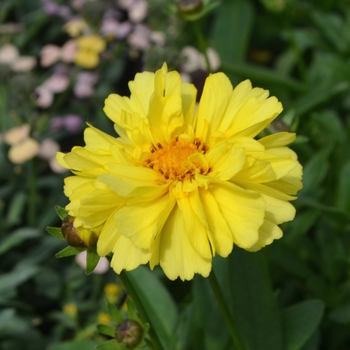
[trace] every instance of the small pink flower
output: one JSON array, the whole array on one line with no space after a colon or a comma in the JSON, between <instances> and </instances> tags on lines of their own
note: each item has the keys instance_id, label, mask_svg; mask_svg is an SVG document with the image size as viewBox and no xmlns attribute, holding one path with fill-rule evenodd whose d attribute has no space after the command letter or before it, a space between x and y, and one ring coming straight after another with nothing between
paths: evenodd
<instances>
[{"instance_id":1,"label":"small pink flower","mask_svg":"<svg viewBox=\"0 0 350 350\"><path fill-rule=\"evenodd\" d=\"M94 90L94 86L98 80L98 75L93 73L87 72L82 72L77 75L77 79L76 83L74 87L74 94L79 98L87 98L93 95Z\"/></svg>"},{"instance_id":2,"label":"small pink flower","mask_svg":"<svg viewBox=\"0 0 350 350\"><path fill-rule=\"evenodd\" d=\"M128 42L131 47L137 50L141 50L143 51L147 50L150 46L150 41L151 33L150 29L146 26L142 24L137 24L135 27L134 31L128 36Z\"/></svg>"},{"instance_id":3,"label":"small pink flower","mask_svg":"<svg viewBox=\"0 0 350 350\"><path fill-rule=\"evenodd\" d=\"M56 45L50 44L44 46L41 51L41 64L44 68L50 66L60 60L66 63L73 62L77 51L77 46L75 40L68 40L61 48Z\"/></svg>"},{"instance_id":4,"label":"small pink flower","mask_svg":"<svg viewBox=\"0 0 350 350\"><path fill-rule=\"evenodd\" d=\"M53 102L55 92L56 93L60 93L66 90L69 85L69 79L66 75L60 74L54 74L40 85L36 89L36 91L39 96L36 102L37 106L42 108L46 108L50 106Z\"/></svg>"},{"instance_id":5,"label":"small pink flower","mask_svg":"<svg viewBox=\"0 0 350 350\"><path fill-rule=\"evenodd\" d=\"M69 133L75 134L79 132L81 128L82 122L82 118L78 115L73 114L71 115L67 115L64 119L64 126Z\"/></svg>"}]
</instances>

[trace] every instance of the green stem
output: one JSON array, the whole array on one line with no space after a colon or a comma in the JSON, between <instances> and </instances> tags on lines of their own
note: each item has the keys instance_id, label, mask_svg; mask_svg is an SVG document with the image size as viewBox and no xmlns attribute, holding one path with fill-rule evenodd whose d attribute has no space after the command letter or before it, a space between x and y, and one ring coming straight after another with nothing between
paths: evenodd
<instances>
[{"instance_id":1,"label":"green stem","mask_svg":"<svg viewBox=\"0 0 350 350\"><path fill-rule=\"evenodd\" d=\"M205 38L204 37L200 27L198 21L194 21L193 24L195 32L198 42L200 50L202 53L204 55L207 66L207 72L208 74L212 73L212 70L211 70L209 58L207 52L207 43Z\"/></svg>"},{"instance_id":2,"label":"green stem","mask_svg":"<svg viewBox=\"0 0 350 350\"><path fill-rule=\"evenodd\" d=\"M123 271L118 275L122 282L128 295L129 295L133 302L135 306L142 321L146 323L150 324L149 334L155 350L164 350L164 349L152 324L149 318L146 310L143 305L141 300L137 292L134 288L128 277L127 272Z\"/></svg>"},{"instance_id":3,"label":"green stem","mask_svg":"<svg viewBox=\"0 0 350 350\"><path fill-rule=\"evenodd\" d=\"M212 270L208 278L212 289L218 304L223 317L230 334L235 346L236 350L245 350L245 346L241 338L236 325L231 314L224 298L224 296L220 287L217 279L213 269Z\"/></svg>"},{"instance_id":4,"label":"green stem","mask_svg":"<svg viewBox=\"0 0 350 350\"><path fill-rule=\"evenodd\" d=\"M35 226L36 210L37 199L36 186L36 173L33 159L32 159L28 161L29 172L28 185L29 201L27 215L28 225L30 226Z\"/></svg>"}]
</instances>

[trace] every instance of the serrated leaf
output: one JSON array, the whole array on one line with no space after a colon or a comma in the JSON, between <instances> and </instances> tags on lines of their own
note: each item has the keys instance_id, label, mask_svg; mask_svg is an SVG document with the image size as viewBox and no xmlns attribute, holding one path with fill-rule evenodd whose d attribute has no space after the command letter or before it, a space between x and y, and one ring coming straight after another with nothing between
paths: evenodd
<instances>
[{"instance_id":1,"label":"serrated leaf","mask_svg":"<svg viewBox=\"0 0 350 350\"><path fill-rule=\"evenodd\" d=\"M61 258L76 255L85 250L85 248L81 248L68 246L56 254L56 258Z\"/></svg>"},{"instance_id":2,"label":"serrated leaf","mask_svg":"<svg viewBox=\"0 0 350 350\"><path fill-rule=\"evenodd\" d=\"M57 214L60 218L62 220L68 215L68 211L65 209L61 207L57 206L55 208Z\"/></svg>"},{"instance_id":3,"label":"serrated leaf","mask_svg":"<svg viewBox=\"0 0 350 350\"><path fill-rule=\"evenodd\" d=\"M120 310L114 305L108 302L108 309L109 313L111 316L113 321L117 324L118 324L124 320L124 317Z\"/></svg>"},{"instance_id":4,"label":"serrated leaf","mask_svg":"<svg viewBox=\"0 0 350 350\"><path fill-rule=\"evenodd\" d=\"M108 326L103 324L99 324L96 326L99 333L112 337L116 336L115 335L115 327Z\"/></svg>"},{"instance_id":5,"label":"serrated leaf","mask_svg":"<svg viewBox=\"0 0 350 350\"><path fill-rule=\"evenodd\" d=\"M63 235L60 227L47 227L46 230L48 233L56 237L57 238L64 240L64 236Z\"/></svg>"},{"instance_id":6,"label":"serrated leaf","mask_svg":"<svg viewBox=\"0 0 350 350\"><path fill-rule=\"evenodd\" d=\"M310 300L296 304L283 310L281 314L281 317L283 328L284 339L286 350L300 350L302 347L312 335L321 321L324 310L324 305L322 301L314 299L316 300Z\"/></svg>"},{"instance_id":7,"label":"serrated leaf","mask_svg":"<svg viewBox=\"0 0 350 350\"><path fill-rule=\"evenodd\" d=\"M86 269L85 271L87 275L91 274L93 272L97 265L100 259L100 257L97 253L95 248L93 248L88 250L87 249L86 265Z\"/></svg>"}]
</instances>

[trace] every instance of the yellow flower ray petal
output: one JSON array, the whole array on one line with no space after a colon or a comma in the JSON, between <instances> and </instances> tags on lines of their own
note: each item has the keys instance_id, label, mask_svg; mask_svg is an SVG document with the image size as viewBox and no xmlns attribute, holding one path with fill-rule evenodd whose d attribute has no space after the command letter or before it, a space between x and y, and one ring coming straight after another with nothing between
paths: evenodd
<instances>
[{"instance_id":1,"label":"yellow flower ray petal","mask_svg":"<svg viewBox=\"0 0 350 350\"><path fill-rule=\"evenodd\" d=\"M227 182L221 182L219 183L213 183L209 186L209 190L216 200L225 219L233 235L234 243L244 249L249 248L255 244L258 240L258 228L262 225L264 218L265 206L265 202L260 194L247 191L234 184Z\"/></svg>"}]
</instances>

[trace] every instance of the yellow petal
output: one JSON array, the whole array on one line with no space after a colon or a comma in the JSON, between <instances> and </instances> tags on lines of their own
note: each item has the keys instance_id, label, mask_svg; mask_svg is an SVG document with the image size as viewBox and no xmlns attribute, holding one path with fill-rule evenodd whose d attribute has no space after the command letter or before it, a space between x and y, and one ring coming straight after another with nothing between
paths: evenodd
<instances>
[{"instance_id":1,"label":"yellow petal","mask_svg":"<svg viewBox=\"0 0 350 350\"><path fill-rule=\"evenodd\" d=\"M223 215L222 214L219 206L213 195L207 190L201 189L199 190L200 198L202 203L206 218L211 234L210 236L213 247L213 251L223 257L227 257L231 253L233 246L233 236L229 227Z\"/></svg>"},{"instance_id":2,"label":"yellow petal","mask_svg":"<svg viewBox=\"0 0 350 350\"><path fill-rule=\"evenodd\" d=\"M283 233L281 229L275 224L266 219L265 218L263 225L260 227L259 232L259 238L255 245L254 245L250 248L246 250L253 252L254 252L259 250L267 245L271 244L275 239L280 239L283 235Z\"/></svg>"},{"instance_id":3,"label":"yellow petal","mask_svg":"<svg viewBox=\"0 0 350 350\"><path fill-rule=\"evenodd\" d=\"M196 100L197 90L193 84L186 83L182 83L182 90L181 94L182 98L182 106L183 110L184 120L187 125L194 125L194 109L196 104Z\"/></svg>"},{"instance_id":4,"label":"yellow petal","mask_svg":"<svg viewBox=\"0 0 350 350\"><path fill-rule=\"evenodd\" d=\"M162 186L158 185L159 176L156 172L150 169L141 167L122 165L115 164L111 164L105 167L109 173L100 175L98 178L100 181L108 185L110 189L122 196L132 196L139 195L145 191L146 193L150 190L154 189L154 190L158 189L160 193L165 193L168 186ZM141 191L137 192L138 188Z\"/></svg>"},{"instance_id":5,"label":"yellow petal","mask_svg":"<svg viewBox=\"0 0 350 350\"><path fill-rule=\"evenodd\" d=\"M151 97L154 91L155 74L150 72L142 72L144 73L139 73L135 75L135 79L128 84L131 94L130 101L134 108L141 116L146 118L148 114L150 102Z\"/></svg>"},{"instance_id":6,"label":"yellow petal","mask_svg":"<svg viewBox=\"0 0 350 350\"><path fill-rule=\"evenodd\" d=\"M196 132L196 137L203 137L205 129L205 119L209 125L207 135L201 140L209 145L212 134L216 132L232 95L232 84L226 75L222 73L216 73L211 75L206 79L201 98L198 108L196 117L197 121Z\"/></svg>"},{"instance_id":7,"label":"yellow petal","mask_svg":"<svg viewBox=\"0 0 350 350\"><path fill-rule=\"evenodd\" d=\"M102 150L109 151L109 150L112 145L116 145L118 144L117 139L111 136L96 128L89 124L89 127L85 129L84 134L84 139L86 146L87 147L91 149L96 151L98 150Z\"/></svg>"},{"instance_id":8,"label":"yellow petal","mask_svg":"<svg viewBox=\"0 0 350 350\"><path fill-rule=\"evenodd\" d=\"M259 143L263 145L266 149L268 148L272 148L281 147L287 145L291 143L295 140L296 136L296 134L294 133L284 132L280 132L275 134L269 135L258 140Z\"/></svg>"},{"instance_id":9,"label":"yellow petal","mask_svg":"<svg viewBox=\"0 0 350 350\"><path fill-rule=\"evenodd\" d=\"M237 134L244 136L254 137L272 121L282 110L282 104L274 97L268 98L268 91L258 88L252 88L250 81L246 80L237 85L232 94L231 98L221 122L218 130L225 133L227 137Z\"/></svg>"},{"instance_id":10,"label":"yellow petal","mask_svg":"<svg viewBox=\"0 0 350 350\"><path fill-rule=\"evenodd\" d=\"M245 156L243 148L237 148L230 145L227 142L223 141L213 147L207 152L206 157L209 163L209 167L211 170L211 175L223 181L229 180L237 173L241 170L245 162Z\"/></svg>"},{"instance_id":11,"label":"yellow petal","mask_svg":"<svg viewBox=\"0 0 350 350\"><path fill-rule=\"evenodd\" d=\"M111 266L118 275L124 269L127 271L133 270L142 264L146 264L150 259L152 253L149 251L140 249L133 244L131 240L122 235L120 235L115 244L113 250L114 255L111 262Z\"/></svg>"},{"instance_id":12,"label":"yellow petal","mask_svg":"<svg viewBox=\"0 0 350 350\"><path fill-rule=\"evenodd\" d=\"M211 249L209 241L208 230L207 223L204 216L204 211L202 206L198 195L198 191L193 191L186 197L177 200L178 207L181 212L184 222L185 231L187 235L188 239L191 244L193 249L202 257L206 259L211 259L212 257Z\"/></svg>"},{"instance_id":13,"label":"yellow petal","mask_svg":"<svg viewBox=\"0 0 350 350\"><path fill-rule=\"evenodd\" d=\"M232 232L234 239L234 243L240 247L246 249L252 247L258 240L258 231L263 222L265 213L265 202L260 194L247 191L231 183L224 182L222 183L213 183L208 187L217 202L221 212Z\"/></svg>"},{"instance_id":14,"label":"yellow petal","mask_svg":"<svg viewBox=\"0 0 350 350\"><path fill-rule=\"evenodd\" d=\"M161 197L149 198L138 198L128 201L127 205L119 210L116 214L117 227L120 233L131 240L138 248L143 249L150 250L154 239L162 228L175 204L175 199L167 193Z\"/></svg>"},{"instance_id":15,"label":"yellow petal","mask_svg":"<svg viewBox=\"0 0 350 350\"><path fill-rule=\"evenodd\" d=\"M164 272L169 279L174 280L179 277L182 280L191 280L196 272L207 278L211 270L211 259L204 259L194 250L185 232L184 217L176 205L165 224L161 233L155 240L152 257L150 264L152 269L158 262L163 269Z\"/></svg>"},{"instance_id":16,"label":"yellow petal","mask_svg":"<svg viewBox=\"0 0 350 350\"><path fill-rule=\"evenodd\" d=\"M262 195L265 201L266 205L266 211L265 218L274 223L275 224L280 224L289 221L293 220L295 216L295 209L292 204L287 201L282 200L266 195Z\"/></svg>"},{"instance_id":17,"label":"yellow petal","mask_svg":"<svg viewBox=\"0 0 350 350\"><path fill-rule=\"evenodd\" d=\"M105 256L109 254L113 249L117 241L120 236L120 234L117 229L116 222L115 217L114 219L115 213L115 212L108 217L106 222L104 225L99 237L99 239L97 243L97 251L98 255L103 256Z\"/></svg>"}]
</instances>

